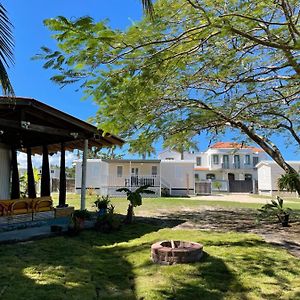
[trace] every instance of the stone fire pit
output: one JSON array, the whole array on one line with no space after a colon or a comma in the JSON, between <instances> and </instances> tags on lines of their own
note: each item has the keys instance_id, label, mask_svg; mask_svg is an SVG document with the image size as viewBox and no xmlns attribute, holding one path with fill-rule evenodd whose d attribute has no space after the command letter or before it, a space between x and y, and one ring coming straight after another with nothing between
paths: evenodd
<instances>
[{"instance_id":1,"label":"stone fire pit","mask_svg":"<svg viewBox=\"0 0 300 300\"><path fill-rule=\"evenodd\" d=\"M193 242L165 240L166 241L161 241L156 243L151 246L151 257L153 262L155 263L167 265L182 263L186 263L195 262L200 260L203 254L203 245Z\"/></svg>"}]
</instances>

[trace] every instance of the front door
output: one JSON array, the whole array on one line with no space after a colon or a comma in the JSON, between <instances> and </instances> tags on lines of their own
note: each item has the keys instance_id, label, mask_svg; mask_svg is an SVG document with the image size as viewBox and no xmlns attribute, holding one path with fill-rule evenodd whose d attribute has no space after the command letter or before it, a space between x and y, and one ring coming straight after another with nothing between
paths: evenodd
<instances>
[{"instance_id":1,"label":"front door","mask_svg":"<svg viewBox=\"0 0 300 300\"><path fill-rule=\"evenodd\" d=\"M231 181L235 180L235 175L232 173L228 173L228 180Z\"/></svg>"},{"instance_id":2,"label":"front door","mask_svg":"<svg viewBox=\"0 0 300 300\"><path fill-rule=\"evenodd\" d=\"M139 177L138 179L139 169L137 168L131 168L131 186L138 186L139 184Z\"/></svg>"}]
</instances>

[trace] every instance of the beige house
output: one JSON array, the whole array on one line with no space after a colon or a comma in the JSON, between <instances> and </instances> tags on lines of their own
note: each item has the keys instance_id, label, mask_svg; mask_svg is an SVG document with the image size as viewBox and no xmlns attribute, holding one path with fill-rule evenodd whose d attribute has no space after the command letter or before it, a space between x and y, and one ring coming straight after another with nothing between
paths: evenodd
<instances>
[{"instance_id":1,"label":"beige house","mask_svg":"<svg viewBox=\"0 0 300 300\"><path fill-rule=\"evenodd\" d=\"M160 180L160 160L141 160L119 159L87 159L87 188L93 189L98 194L116 196L124 195L124 193L117 192L116 190L122 187L126 187L130 189L134 189L140 186L149 185L150 189L154 191L156 196L160 196L161 185ZM81 188L80 184L81 182L81 161L75 161L76 170L75 183L76 192L80 194Z\"/></svg>"}]
</instances>

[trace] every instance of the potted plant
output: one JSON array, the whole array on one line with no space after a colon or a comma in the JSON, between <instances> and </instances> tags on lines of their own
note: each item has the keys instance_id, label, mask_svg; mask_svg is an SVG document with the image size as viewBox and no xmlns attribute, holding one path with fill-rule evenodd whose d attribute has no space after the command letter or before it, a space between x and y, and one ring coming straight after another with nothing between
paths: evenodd
<instances>
[{"instance_id":1,"label":"potted plant","mask_svg":"<svg viewBox=\"0 0 300 300\"><path fill-rule=\"evenodd\" d=\"M104 196L97 196L97 200L94 202L94 206L97 208L98 212L98 216L105 215L107 212L108 207L110 203L110 200L108 195Z\"/></svg>"},{"instance_id":2,"label":"potted plant","mask_svg":"<svg viewBox=\"0 0 300 300\"><path fill-rule=\"evenodd\" d=\"M155 192L151 190L148 190L149 186L150 185L145 185L138 188L135 191L131 191L131 190L127 188L123 188L117 189L118 192L122 192L122 191L126 192L127 196L127 200L129 201L126 218L125 217L124 223L128 224L132 223L133 219L134 211L133 212L134 207L142 205L142 195L140 195L144 193L147 194L154 194Z\"/></svg>"},{"instance_id":3,"label":"potted plant","mask_svg":"<svg viewBox=\"0 0 300 300\"><path fill-rule=\"evenodd\" d=\"M277 201L271 199L271 203L265 204L262 208L258 209L259 213L258 218L261 219L276 216L283 227L288 227L289 225L289 218L292 211L290 208L284 208L283 205L283 199L278 196L277 197Z\"/></svg>"},{"instance_id":4,"label":"potted plant","mask_svg":"<svg viewBox=\"0 0 300 300\"><path fill-rule=\"evenodd\" d=\"M96 230L101 232L108 233L112 231L112 230L116 230L120 228L120 222L118 218L117 219L114 213L114 208L116 208L112 205L111 205L107 207L106 213L102 215L98 215L95 224L95 228Z\"/></svg>"},{"instance_id":5,"label":"potted plant","mask_svg":"<svg viewBox=\"0 0 300 300\"><path fill-rule=\"evenodd\" d=\"M72 235L76 235L77 234L84 228L84 224L85 220L87 220L91 218L91 216L90 212L86 209L82 210L75 210L72 215L71 218L71 223L68 229L70 234Z\"/></svg>"}]
</instances>

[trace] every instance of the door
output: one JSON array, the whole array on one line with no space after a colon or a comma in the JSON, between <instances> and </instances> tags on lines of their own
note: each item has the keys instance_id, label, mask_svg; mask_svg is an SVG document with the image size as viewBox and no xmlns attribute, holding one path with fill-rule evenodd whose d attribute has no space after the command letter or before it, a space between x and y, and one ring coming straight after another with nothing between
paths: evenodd
<instances>
[{"instance_id":1,"label":"door","mask_svg":"<svg viewBox=\"0 0 300 300\"><path fill-rule=\"evenodd\" d=\"M235 180L235 175L232 173L228 173L228 180L231 181Z\"/></svg>"},{"instance_id":2,"label":"door","mask_svg":"<svg viewBox=\"0 0 300 300\"><path fill-rule=\"evenodd\" d=\"M139 184L139 180L138 176L139 172L139 168L131 168L131 186L138 186Z\"/></svg>"},{"instance_id":3,"label":"door","mask_svg":"<svg viewBox=\"0 0 300 300\"><path fill-rule=\"evenodd\" d=\"M240 169L240 156L238 155L234 155L234 168L239 169Z\"/></svg>"},{"instance_id":4,"label":"door","mask_svg":"<svg viewBox=\"0 0 300 300\"><path fill-rule=\"evenodd\" d=\"M227 155L223 155L223 168L225 169L229 169L229 156Z\"/></svg>"}]
</instances>

